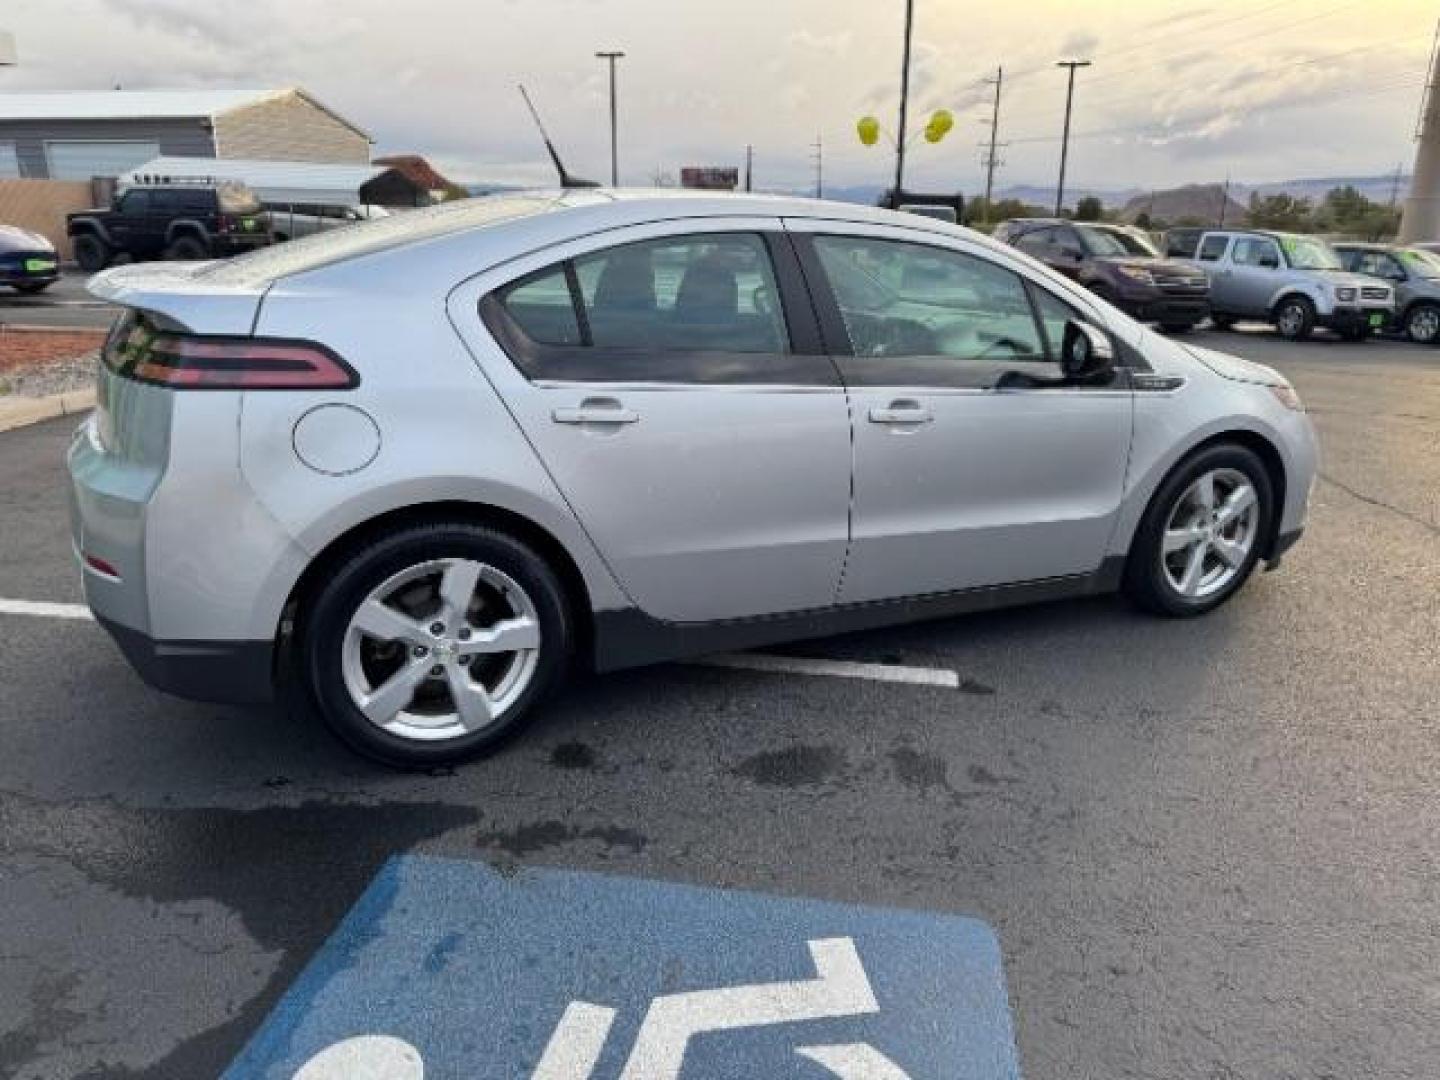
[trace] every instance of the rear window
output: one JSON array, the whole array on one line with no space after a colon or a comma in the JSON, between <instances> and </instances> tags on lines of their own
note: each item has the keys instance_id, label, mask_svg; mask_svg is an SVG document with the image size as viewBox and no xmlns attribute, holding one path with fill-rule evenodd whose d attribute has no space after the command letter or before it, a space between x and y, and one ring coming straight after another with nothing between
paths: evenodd
<instances>
[{"instance_id":1,"label":"rear window","mask_svg":"<svg viewBox=\"0 0 1440 1080\"><path fill-rule=\"evenodd\" d=\"M537 214L564 206L562 197L539 195L519 195L461 200L357 223L350 228L325 231L230 258L195 273L194 279L241 288L256 288L280 278L307 272L324 266L453 233Z\"/></svg>"}]
</instances>

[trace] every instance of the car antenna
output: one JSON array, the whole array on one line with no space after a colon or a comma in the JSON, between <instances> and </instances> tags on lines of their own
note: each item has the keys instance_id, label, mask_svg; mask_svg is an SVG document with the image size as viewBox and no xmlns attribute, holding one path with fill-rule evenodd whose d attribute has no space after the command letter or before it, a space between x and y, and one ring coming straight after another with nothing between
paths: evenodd
<instances>
[{"instance_id":1,"label":"car antenna","mask_svg":"<svg viewBox=\"0 0 1440 1080\"><path fill-rule=\"evenodd\" d=\"M517 84L520 93L542 137L546 148L557 171L561 188L592 188L600 186L597 182L575 177L568 173L542 122L540 117L523 84Z\"/></svg>"}]
</instances>

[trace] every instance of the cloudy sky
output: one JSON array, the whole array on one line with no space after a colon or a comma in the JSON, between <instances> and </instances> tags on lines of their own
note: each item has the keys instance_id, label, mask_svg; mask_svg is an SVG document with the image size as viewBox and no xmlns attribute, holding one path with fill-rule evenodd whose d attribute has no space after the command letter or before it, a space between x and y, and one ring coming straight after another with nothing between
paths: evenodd
<instances>
[{"instance_id":1,"label":"cloudy sky","mask_svg":"<svg viewBox=\"0 0 1440 1080\"><path fill-rule=\"evenodd\" d=\"M745 143L755 144L757 187L800 187L813 182L812 143L823 140L826 185L884 184L894 168L888 150L859 146L853 122L871 112L894 127L904 0L246 0L5 0L0 23L16 35L22 65L0 71L0 87L60 90L299 84L373 134L378 152L421 151L463 181L548 182L550 173L513 86L526 82L574 172L603 179L608 170L605 77L595 49L626 49L620 72L622 182L640 183L685 164L739 164ZM983 186L979 143L987 134L991 89L981 81L1005 65L1000 184L1054 184L1065 78L1052 62L1075 55L1095 61L1078 79L1070 175L1076 186L1123 188L1235 177L1243 181L1381 173L1407 163L1439 5L1432 0L1034 0L1025 3L917 0L912 116L940 105L954 110L957 127L941 145L914 144L907 187L974 191Z\"/></svg>"}]
</instances>

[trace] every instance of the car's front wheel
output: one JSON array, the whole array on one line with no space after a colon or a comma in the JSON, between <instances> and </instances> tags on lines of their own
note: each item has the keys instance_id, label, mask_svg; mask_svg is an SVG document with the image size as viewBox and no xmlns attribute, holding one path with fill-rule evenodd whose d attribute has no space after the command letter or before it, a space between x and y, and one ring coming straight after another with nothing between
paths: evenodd
<instances>
[{"instance_id":1,"label":"car's front wheel","mask_svg":"<svg viewBox=\"0 0 1440 1080\"><path fill-rule=\"evenodd\" d=\"M348 556L331 572L297 619L301 669L325 722L353 749L392 766L422 769L488 753L521 728L537 703L561 681L570 664L573 633L564 591L554 572L536 552L510 535L476 525L458 522L404 528L379 537Z\"/></svg>"},{"instance_id":2,"label":"car's front wheel","mask_svg":"<svg viewBox=\"0 0 1440 1080\"><path fill-rule=\"evenodd\" d=\"M1309 337L1314 328L1316 318L1314 306L1307 298L1292 295L1281 301L1276 307L1274 313L1274 323L1280 336L1288 340L1300 341Z\"/></svg>"},{"instance_id":3,"label":"car's front wheel","mask_svg":"<svg viewBox=\"0 0 1440 1080\"><path fill-rule=\"evenodd\" d=\"M203 260L209 257L209 252L205 244L199 237L187 234L176 237L166 248L164 254L165 259L175 261L196 261Z\"/></svg>"},{"instance_id":4,"label":"car's front wheel","mask_svg":"<svg viewBox=\"0 0 1440 1080\"><path fill-rule=\"evenodd\" d=\"M1126 593L1141 607L1159 614L1178 617L1194 616L1213 610L1241 588L1254 569L1270 531L1274 512L1274 494L1267 467L1251 449L1235 444L1219 444L1202 450L1175 470L1156 492L1135 537L1127 562L1124 585Z\"/></svg>"},{"instance_id":5,"label":"car's front wheel","mask_svg":"<svg viewBox=\"0 0 1440 1080\"><path fill-rule=\"evenodd\" d=\"M19 293L26 295L37 295L41 293L50 286L54 282L46 281L40 282L25 282L19 283L14 286Z\"/></svg>"},{"instance_id":6,"label":"car's front wheel","mask_svg":"<svg viewBox=\"0 0 1440 1080\"><path fill-rule=\"evenodd\" d=\"M1404 321L1404 331L1407 338L1416 344L1433 345L1440 341L1440 305L1422 303L1414 306L1406 313Z\"/></svg>"},{"instance_id":7,"label":"car's front wheel","mask_svg":"<svg viewBox=\"0 0 1440 1080\"><path fill-rule=\"evenodd\" d=\"M83 233L74 237L72 246L75 259L80 268L87 273L96 273L106 268L112 257L111 250L104 240L90 233Z\"/></svg>"}]
</instances>

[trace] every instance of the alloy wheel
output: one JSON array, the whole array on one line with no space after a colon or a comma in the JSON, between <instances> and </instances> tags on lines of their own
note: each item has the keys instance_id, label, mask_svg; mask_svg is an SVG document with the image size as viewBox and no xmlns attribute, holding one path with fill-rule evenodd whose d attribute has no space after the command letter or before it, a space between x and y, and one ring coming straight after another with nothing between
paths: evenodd
<instances>
[{"instance_id":1,"label":"alloy wheel","mask_svg":"<svg viewBox=\"0 0 1440 1080\"><path fill-rule=\"evenodd\" d=\"M1202 600L1223 591L1242 573L1255 545L1260 517L1259 498L1247 475L1235 469L1223 468L1203 473L1188 486L1173 506L1165 527L1160 557L1162 570L1171 586L1181 595L1192 600Z\"/></svg>"},{"instance_id":2,"label":"alloy wheel","mask_svg":"<svg viewBox=\"0 0 1440 1080\"><path fill-rule=\"evenodd\" d=\"M1427 344L1435 342L1440 336L1440 308L1425 306L1416 309L1407 320L1407 333L1412 340L1418 343Z\"/></svg>"},{"instance_id":3,"label":"alloy wheel","mask_svg":"<svg viewBox=\"0 0 1440 1080\"><path fill-rule=\"evenodd\" d=\"M1302 332L1305 321L1305 312L1298 303L1289 303L1282 307L1277 317L1277 327L1282 336L1288 337L1296 337Z\"/></svg>"},{"instance_id":4,"label":"alloy wheel","mask_svg":"<svg viewBox=\"0 0 1440 1080\"><path fill-rule=\"evenodd\" d=\"M350 618L342 645L342 671L346 688L356 708L374 725L401 738L424 741L453 739L497 724L522 696L535 676L542 644L539 617L533 600L513 578L484 562L457 558L428 561L397 573L369 592Z\"/></svg>"}]
</instances>

